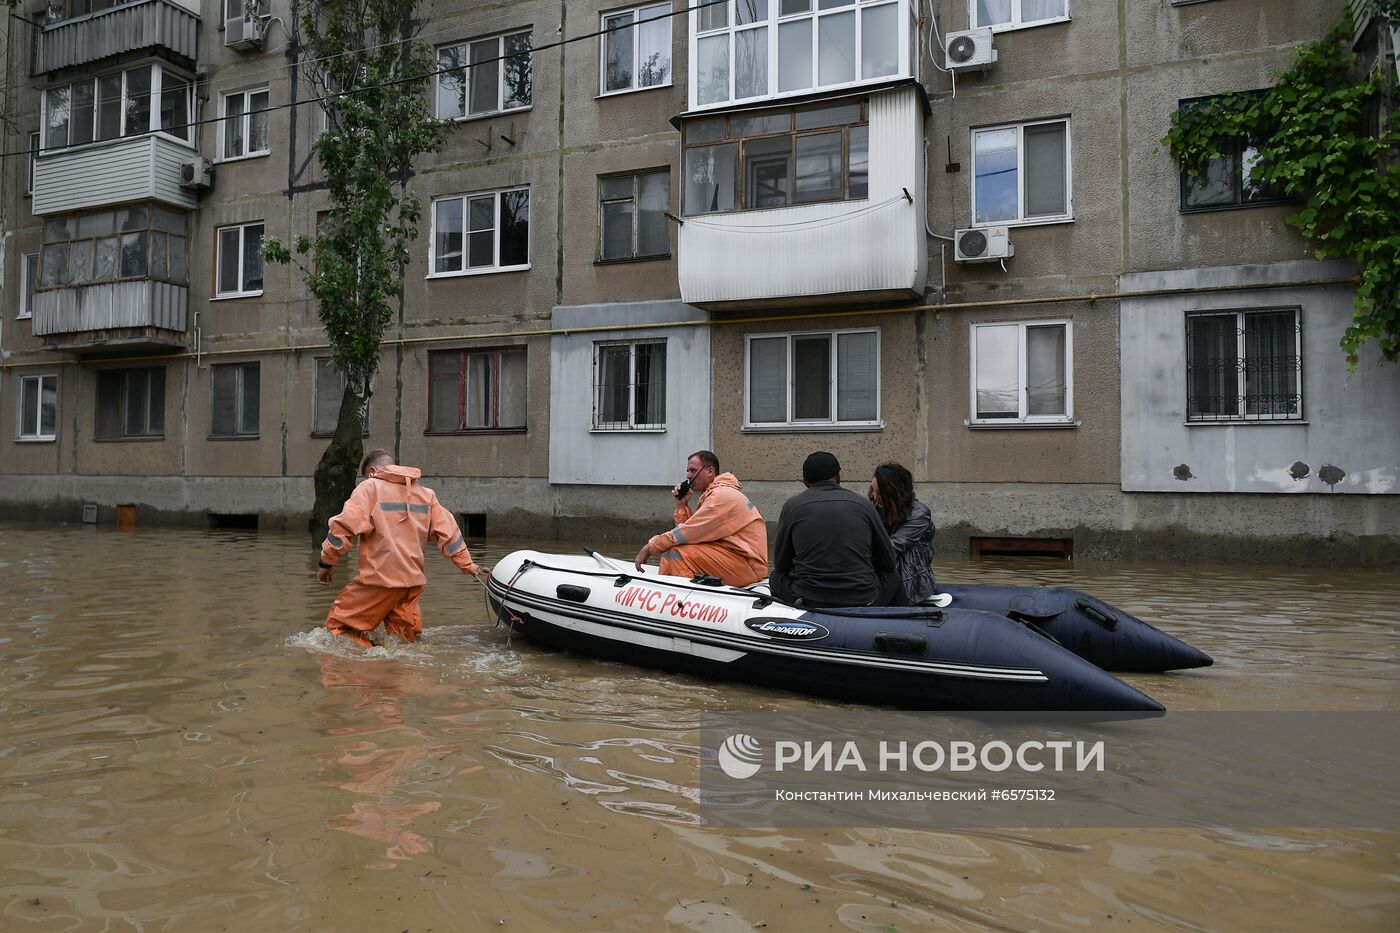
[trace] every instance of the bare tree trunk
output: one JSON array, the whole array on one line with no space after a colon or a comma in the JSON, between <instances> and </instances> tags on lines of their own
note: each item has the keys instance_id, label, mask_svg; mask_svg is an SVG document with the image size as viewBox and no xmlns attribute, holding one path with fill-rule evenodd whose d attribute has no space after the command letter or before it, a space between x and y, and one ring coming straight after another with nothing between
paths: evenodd
<instances>
[{"instance_id":1,"label":"bare tree trunk","mask_svg":"<svg viewBox=\"0 0 1400 933\"><path fill-rule=\"evenodd\" d=\"M317 465L314 474L315 499L312 516L308 524L312 547L318 549L326 536L329 519L339 513L354 489L358 478L358 467L363 454L363 428L362 415L366 396L356 394L352 384L354 380L348 379L342 399L335 433Z\"/></svg>"}]
</instances>

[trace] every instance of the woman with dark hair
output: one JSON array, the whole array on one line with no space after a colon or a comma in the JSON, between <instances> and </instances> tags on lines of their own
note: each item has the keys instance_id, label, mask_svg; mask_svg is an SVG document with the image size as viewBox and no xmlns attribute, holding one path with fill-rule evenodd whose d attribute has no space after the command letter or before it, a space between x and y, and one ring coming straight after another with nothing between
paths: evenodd
<instances>
[{"instance_id":1,"label":"woman with dark hair","mask_svg":"<svg viewBox=\"0 0 1400 933\"><path fill-rule=\"evenodd\" d=\"M933 571L931 567L935 526L929 508L915 498L912 476L909 471L898 463L885 463L876 468L870 487L869 496L889 534L895 550L906 596L912 605L936 593Z\"/></svg>"}]
</instances>

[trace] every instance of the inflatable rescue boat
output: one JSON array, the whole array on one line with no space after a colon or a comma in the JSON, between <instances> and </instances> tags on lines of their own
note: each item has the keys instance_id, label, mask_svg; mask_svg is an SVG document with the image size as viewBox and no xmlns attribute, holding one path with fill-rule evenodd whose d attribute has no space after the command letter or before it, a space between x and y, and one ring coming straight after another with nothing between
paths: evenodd
<instances>
[{"instance_id":1,"label":"inflatable rescue boat","mask_svg":"<svg viewBox=\"0 0 1400 933\"><path fill-rule=\"evenodd\" d=\"M595 657L705 677L779 688L836 699L917 710L1083 710L1143 715L1162 712L1162 705L1029 626L999 613L961 606L803 610L777 601L760 588L727 587L715 579L669 577L591 552L577 557L524 550L509 554L493 566L488 583L489 601L504 623L537 643Z\"/></svg>"}]
</instances>

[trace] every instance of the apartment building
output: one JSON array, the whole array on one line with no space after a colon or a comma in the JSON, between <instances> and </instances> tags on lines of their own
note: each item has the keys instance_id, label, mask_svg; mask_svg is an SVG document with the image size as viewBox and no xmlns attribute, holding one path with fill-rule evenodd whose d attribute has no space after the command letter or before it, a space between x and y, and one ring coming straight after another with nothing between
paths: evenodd
<instances>
[{"instance_id":1,"label":"apartment building","mask_svg":"<svg viewBox=\"0 0 1400 933\"><path fill-rule=\"evenodd\" d=\"M832 449L858 485L885 459L909 465L940 522L939 548L964 553L976 538L1069 542L1077 555L1391 562L1400 526L1400 371L1368 352L1352 373L1336 343L1351 315L1352 269L1323 262L1284 220L1297 206L1250 182L1247 140L1200 179L1184 178L1158 143L1176 109L1208 95L1268 87L1299 43L1320 38L1341 15L1343 0L729 0L717 3L510 0L432 5L422 27L439 65L428 92L437 116L453 121L445 147L413 168L426 211L369 406L366 446L388 446L426 473L472 531L623 539L669 521L669 487L693 449L712 447L773 521L808 451ZM310 232L327 203L312 147L325 119L299 74L295 2L58 0L11 20L6 46L11 132L3 176L4 238L0 346L0 501L8 515L76 520L91 502L104 522L118 503L135 503L146 521L207 522L211 516L256 515L263 527L299 526L311 509L311 474L332 429L342 386L299 272L260 261L261 240ZM1385 53L1394 41L1373 27L1357 39Z\"/></svg>"}]
</instances>

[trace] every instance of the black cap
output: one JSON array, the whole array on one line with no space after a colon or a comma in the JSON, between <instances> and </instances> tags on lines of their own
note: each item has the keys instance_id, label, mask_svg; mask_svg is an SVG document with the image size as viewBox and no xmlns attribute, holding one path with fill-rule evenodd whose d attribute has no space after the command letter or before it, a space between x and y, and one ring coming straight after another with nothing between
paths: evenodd
<instances>
[{"instance_id":1,"label":"black cap","mask_svg":"<svg viewBox=\"0 0 1400 933\"><path fill-rule=\"evenodd\" d=\"M832 454L825 451L818 451L809 455L805 460L802 468L803 480L807 483L814 483L832 479L840 472L841 468L838 459Z\"/></svg>"}]
</instances>

